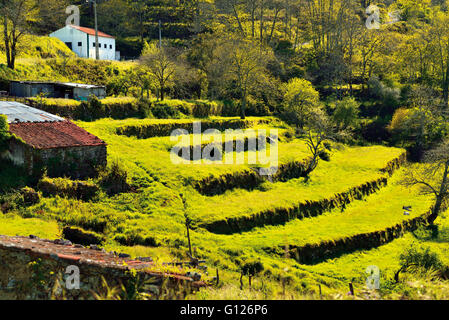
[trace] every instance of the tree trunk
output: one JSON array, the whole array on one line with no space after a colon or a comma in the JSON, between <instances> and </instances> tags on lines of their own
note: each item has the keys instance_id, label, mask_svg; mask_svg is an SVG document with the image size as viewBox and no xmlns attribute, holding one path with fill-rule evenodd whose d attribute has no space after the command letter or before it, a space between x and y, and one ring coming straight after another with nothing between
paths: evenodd
<instances>
[{"instance_id":1,"label":"tree trunk","mask_svg":"<svg viewBox=\"0 0 449 320\"><path fill-rule=\"evenodd\" d=\"M443 100L445 104L444 107L446 108L448 107L449 99L449 54L448 56L446 66L445 78L443 84Z\"/></svg>"},{"instance_id":2,"label":"tree trunk","mask_svg":"<svg viewBox=\"0 0 449 320\"><path fill-rule=\"evenodd\" d=\"M160 86L160 101L164 101L165 96L164 95L164 84L161 83Z\"/></svg>"},{"instance_id":3,"label":"tree trunk","mask_svg":"<svg viewBox=\"0 0 449 320\"><path fill-rule=\"evenodd\" d=\"M443 177L441 184L440 190L436 197L436 202L432 210L432 212L428 219L429 224L433 225L441 210L445 195L447 191L449 168L449 161L445 163L445 167Z\"/></svg>"},{"instance_id":4,"label":"tree trunk","mask_svg":"<svg viewBox=\"0 0 449 320\"><path fill-rule=\"evenodd\" d=\"M245 113L246 107L246 90L243 90L242 94L241 105L241 118L243 121L246 117Z\"/></svg>"},{"instance_id":5,"label":"tree trunk","mask_svg":"<svg viewBox=\"0 0 449 320\"><path fill-rule=\"evenodd\" d=\"M10 50L8 32L8 21L6 15L4 18L4 34L5 50L7 62L7 65L10 69L11 67Z\"/></svg>"}]
</instances>

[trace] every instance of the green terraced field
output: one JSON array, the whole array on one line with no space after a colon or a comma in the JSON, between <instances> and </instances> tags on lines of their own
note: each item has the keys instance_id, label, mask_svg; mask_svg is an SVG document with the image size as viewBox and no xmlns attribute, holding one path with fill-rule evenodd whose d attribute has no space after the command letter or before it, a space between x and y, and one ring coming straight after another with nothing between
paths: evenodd
<instances>
[{"instance_id":1,"label":"green terraced field","mask_svg":"<svg viewBox=\"0 0 449 320\"><path fill-rule=\"evenodd\" d=\"M227 174L238 176L248 174L252 165L220 165L216 163L205 165L194 164L176 165L170 161L170 150L176 143L167 136L142 139L116 134L120 126L162 123L188 123L192 120L118 120L104 119L93 122L76 122L82 127L108 142L109 161L117 159L127 168L130 182L137 188L137 193L124 193L110 197L103 193L96 200L88 202L57 197L43 198L38 204L26 208L19 213L28 219L9 219L4 224L10 233L26 234L34 233L29 225L37 223L40 236L54 238L59 231L56 221L61 225L74 225L103 234L108 238L103 247L137 256L150 255L164 261L179 259L186 251L184 216L180 195L181 191L187 197L187 213L193 221L192 240L199 256L207 260L210 267L220 268L223 273L222 277L232 282L238 273L240 264L247 259L260 259L266 267L265 277L275 284L279 277L290 276L293 287L300 282L307 289L325 283L325 292L337 292L363 263L356 259L351 272L332 273L333 262L337 264L359 254L353 246L342 252L340 247L335 249L334 255L323 254L323 246L348 240L370 233L383 232L397 225L406 224L429 211L432 199L400 185L402 169L389 176L403 163L405 150L381 146L351 147L332 143L330 161L322 161L309 178L290 178L272 183L266 181L251 188L241 185L212 196L203 195L195 189L195 184L208 179L213 182L230 179ZM280 164L300 163L308 157L306 145L302 140L280 138L279 145ZM370 244L363 252L374 252L403 239L395 240L402 232L392 232L388 240ZM297 262L295 256L296 248L307 248L307 254L318 258L311 265ZM255 127L267 129L273 126L283 132L289 130L288 126L279 122L272 124L260 124ZM228 290L205 293L202 298L217 297ZM403 215L403 205L413 205L410 217ZM363 238L359 246L365 247ZM246 157L253 151L245 152ZM380 245L394 240L391 244Z\"/></svg>"},{"instance_id":2,"label":"green terraced field","mask_svg":"<svg viewBox=\"0 0 449 320\"><path fill-rule=\"evenodd\" d=\"M408 220L418 217L427 213L432 205L432 200L430 196L420 195L418 189L411 190L398 183L402 176L402 171L393 176L388 186L361 201L356 201L348 205L344 210L339 208L317 217L291 221L283 226L268 226L256 229L251 232L229 236L214 236L225 244L231 244L237 248L247 246L257 249L270 248L280 248L286 245L295 246L303 246L307 244L317 244L321 242L338 240L360 234L383 230ZM403 205L414 207L409 216L404 215Z\"/></svg>"}]
</instances>

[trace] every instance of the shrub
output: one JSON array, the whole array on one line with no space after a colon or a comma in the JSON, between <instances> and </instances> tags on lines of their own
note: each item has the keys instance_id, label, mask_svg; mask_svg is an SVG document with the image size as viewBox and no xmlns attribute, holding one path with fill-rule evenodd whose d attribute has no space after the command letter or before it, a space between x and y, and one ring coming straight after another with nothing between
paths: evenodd
<instances>
[{"instance_id":1,"label":"shrub","mask_svg":"<svg viewBox=\"0 0 449 320\"><path fill-rule=\"evenodd\" d=\"M295 78L290 80L286 87L286 91L284 95L285 108L283 117L288 121L301 128L305 125L306 120L311 111L319 105L319 94L310 82L304 79Z\"/></svg>"},{"instance_id":2,"label":"shrub","mask_svg":"<svg viewBox=\"0 0 449 320\"><path fill-rule=\"evenodd\" d=\"M80 228L70 227L65 227L63 230L63 235L65 239L69 240L74 243L79 244L86 246L88 246L92 244L101 244L105 239L104 237L94 232L89 231L89 232L84 230Z\"/></svg>"},{"instance_id":3,"label":"shrub","mask_svg":"<svg viewBox=\"0 0 449 320\"><path fill-rule=\"evenodd\" d=\"M347 97L342 100L335 103L335 109L333 115L333 119L339 129L343 130L357 127L359 119L359 110L360 104L352 97Z\"/></svg>"},{"instance_id":4,"label":"shrub","mask_svg":"<svg viewBox=\"0 0 449 320\"><path fill-rule=\"evenodd\" d=\"M324 150L320 150L318 154L319 157L324 161L330 161L330 153Z\"/></svg>"},{"instance_id":5,"label":"shrub","mask_svg":"<svg viewBox=\"0 0 449 320\"><path fill-rule=\"evenodd\" d=\"M264 268L263 264L259 261L249 261L244 264L241 269L243 275L252 276L254 276L258 274L264 270Z\"/></svg>"},{"instance_id":6,"label":"shrub","mask_svg":"<svg viewBox=\"0 0 449 320\"><path fill-rule=\"evenodd\" d=\"M416 246L411 246L401 253L399 258L401 267L405 267L410 268L410 267L419 268L439 270L444 266L437 253L431 252L429 247L424 248L414 247Z\"/></svg>"},{"instance_id":7,"label":"shrub","mask_svg":"<svg viewBox=\"0 0 449 320\"><path fill-rule=\"evenodd\" d=\"M8 143L11 138L12 138L12 134L9 131L9 126L6 115L0 114L0 153L8 149Z\"/></svg>"},{"instance_id":8,"label":"shrub","mask_svg":"<svg viewBox=\"0 0 449 320\"><path fill-rule=\"evenodd\" d=\"M127 182L127 176L128 176L127 172L119 162L116 159L106 170L100 173L100 183L102 187L106 189L106 192L110 195L126 192L130 190L130 187Z\"/></svg>"},{"instance_id":9,"label":"shrub","mask_svg":"<svg viewBox=\"0 0 449 320\"><path fill-rule=\"evenodd\" d=\"M23 195L19 192L11 192L13 193L9 193L1 195L0 196L0 206L1 212L6 213L10 211L12 211L24 206L25 204Z\"/></svg>"},{"instance_id":10,"label":"shrub","mask_svg":"<svg viewBox=\"0 0 449 320\"><path fill-rule=\"evenodd\" d=\"M180 112L176 107L164 104L159 104L159 103L154 105L151 109L151 114L152 112L153 116L159 119L168 119L172 118L177 119L181 116Z\"/></svg>"},{"instance_id":11,"label":"shrub","mask_svg":"<svg viewBox=\"0 0 449 320\"><path fill-rule=\"evenodd\" d=\"M199 118L206 118L213 115L218 116L222 114L223 108L222 106L215 102L213 102L202 100L198 100L194 102L193 112L192 113L194 117Z\"/></svg>"},{"instance_id":12,"label":"shrub","mask_svg":"<svg viewBox=\"0 0 449 320\"><path fill-rule=\"evenodd\" d=\"M412 245L399 255L399 261L401 268L396 272L395 277L395 281L398 282L400 273L406 271L418 272L422 270L429 271L434 271L439 277L444 277L447 272L448 267L443 264L439 257L437 253L431 252L429 247L417 247Z\"/></svg>"},{"instance_id":13,"label":"shrub","mask_svg":"<svg viewBox=\"0 0 449 320\"><path fill-rule=\"evenodd\" d=\"M38 189L42 192L45 197L59 195L57 196L79 199L85 201L90 200L96 196L100 188L93 182L79 181L74 181L64 178L51 178L45 177L39 181L38 185Z\"/></svg>"},{"instance_id":14,"label":"shrub","mask_svg":"<svg viewBox=\"0 0 449 320\"><path fill-rule=\"evenodd\" d=\"M33 188L27 187L25 187L21 189L20 192L22 194L25 206L26 205L33 205L39 202L40 200L40 196L38 192L36 192Z\"/></svg>"},{"instance_id":15,"label":"shrub","mask_svg":"<svg viewBox=\"0 0 449 320\"><path fill-rule=\"evenodd\" d=\"M368 82L369 92L370 96L381 101L380 114L383 116L388 115L392 115L395 109L399 106L401 94L400 88L391 87L387 86L380 81L377 77L371 77Z\"/></svg>"}]
</instances>

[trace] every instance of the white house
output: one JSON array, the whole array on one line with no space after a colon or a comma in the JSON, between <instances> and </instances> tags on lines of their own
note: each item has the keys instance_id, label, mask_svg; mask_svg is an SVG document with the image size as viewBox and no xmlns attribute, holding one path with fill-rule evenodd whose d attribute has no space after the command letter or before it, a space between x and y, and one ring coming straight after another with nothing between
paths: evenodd
<instances>
[{"instance_id":1,"label":"white house","mask_svg":"<svg viewBox=\"0 0 449 320\"><path fill-rule=\"evenodd\" d=\"M48 36L57 38L64 42L68 47L80 57L85 58L96 58L96 52L95 31L94 29L72 25L68 25L52 33ZM116 60L116 45L114 37L105 33L98 31L98 39L100 51L100 60Z\"/></svg>"}]
</instances>

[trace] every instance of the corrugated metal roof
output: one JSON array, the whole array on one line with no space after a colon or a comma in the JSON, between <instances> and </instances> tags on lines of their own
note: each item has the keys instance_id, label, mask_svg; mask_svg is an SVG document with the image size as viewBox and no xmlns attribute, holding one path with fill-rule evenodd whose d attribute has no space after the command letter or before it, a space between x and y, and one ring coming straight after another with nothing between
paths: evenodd
<instances>
[{"instance_id":1,"label":"corrugated metal roof","mask_svg":"<svg viewBox=\"0 0 449 320\"><path fill-rule=\"evenodd\" d=\"M66 82L61 82L41 81L10 81L13 82L23 84L40 84L53 85L57 85L69 87L83 88L87 89L96 88L105 88L105 86L101 86L89 84L74 83Z\"/></svg>"},{"instance_id":2,"label":"corrugated metal roof","mask_svg":"<svg viewBox=\"0 0 449 320\"><path fill-rule=\"evenodd\" d=\"M85 88L85 89L98 88L102 88L103 86L92 85L88 84L72 83L56 83L54 84L62 85L70 87Z\"/></svg>"},{"instance_id":3,"label":"corrugated metal roof","mask_svg":"<svg viewBox=\"0 0 449 320\"><path fill-rule=\"evenodd\" d=\"M21 103L15 102L4 101L0 101L0 114L6 115L8 119L8 123L24 123L30 122L34 123L45 122L58 122L65 121L65 119L38 109L30 107Z\"/></svg>"}]
</instances>

